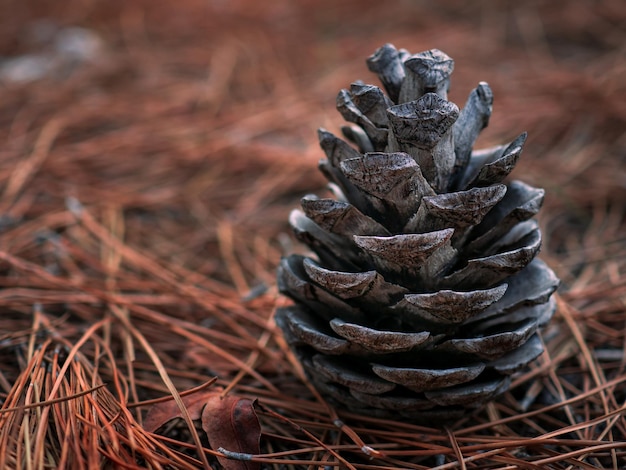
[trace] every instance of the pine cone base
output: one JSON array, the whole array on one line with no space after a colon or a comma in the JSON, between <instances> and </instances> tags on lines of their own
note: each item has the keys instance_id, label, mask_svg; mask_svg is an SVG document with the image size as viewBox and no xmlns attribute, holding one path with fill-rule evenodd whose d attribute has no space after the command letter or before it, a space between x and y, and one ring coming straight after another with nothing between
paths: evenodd
<instances>
[{"instance_id":1,"label":"pine cone base","mask_svg":"<svg viewBox=\"0 0 626 470\"><path fill-rule=\"evenodd\" d=\"M533 333L523 346L497 359L489 361L467 354L450 353L437 345L422 349L415 348L403 353L392 353L383 358L374 354L354 356L345 354L324 354L318 350L320 342L330 338L306 337L306 329L311 327L309 312L296 306L279 309L276 315L276 321L314 386L335 405L363 415L425 422L455 419L480 408L509 388L511 375L518 371L542 353L543 347L537 334ZM525 314L537 317L536 327L543 326L551 317L555 308L555 301L551 301L535 306ZM323 334L323 328L316 330L316 335ZM534 320L528 323L535 329ZM317 345L311 347L307 340Z\"/></svg>"}]
</instances>

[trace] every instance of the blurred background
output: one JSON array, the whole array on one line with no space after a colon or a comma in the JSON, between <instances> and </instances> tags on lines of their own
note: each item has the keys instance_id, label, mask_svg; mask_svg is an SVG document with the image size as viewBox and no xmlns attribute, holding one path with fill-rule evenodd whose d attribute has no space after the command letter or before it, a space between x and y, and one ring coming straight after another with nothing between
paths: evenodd
<instances>
[{"instance_id":1,"label":"blurred background","mask_svg":"<svg viewBox=\"0 0 626 470\"><path fill-rule=\"evenodd\" d=\"M130 246L235 288L240 295L274 286L274 269L282 253L293 249L286 217L302 195L323 189L325 182L315 167L323 154L315 141L318 126L337 132L342 122L334 104L337 91L358 79L377 84L377 78L367 71L364 60L386 41L415 52L438 47L456 60L450 99L462 106L469 92L481 81L489 81L495 96L493 116L476 147L506 143L524 131L529 133L524 155L513 176L548 190L540 220L544 233L543 255L570 288L623 275L626 238L624 229L626 122L626 10L619 0L456 1L322 1L182 0L176 1L68 0L62 3L42 0L4 0L0 5L0 222L5 232L0 239L17 254L25 253L50 265L39 242L61 234L72 203L92 208L97 218L117 217L123 226L118 235Z\"/></svg>"},{"instance_id":2,"label":"blurred background","mask_svg":"<svg viewBox=\"0 0 626 470\"><path fill-rule=\"evenodd\" d=\"M461 106L478 81L488 81L495 93L494 113L477 146L507 142L525 130L530 133L525 152L514 176L549 190L542 221L547 242L547 257L554 257L561 275L570 284L585 269L598 271L597 261L590 266L585 263L605 256L588 247L623 239L624 170L626 101L625 82L626 9L619 0L448 1L320 1L184 0L174 1L68 0L62 3L42 0L4 0L0 5L0 162L5 182L22 161L21 178L5 187L2 203L4 225L62 207L68 195L83 203L119 207L132 216L127 223L138 225L127 232L128 242L150 247L164 257L180 256L193 269L199 268L240 285L270 280L278 244L270 243L270 254L256 254L251 234L270 240L286 230L286 215L302 194L324 186L315 166L321 155L314 133L319 126L336 131L342 122L333 105L337 91L358 79L378 84L363 62L378 47L387 42L414 52L438 47L456 60L450 99ZM219 222L222 218L245 249L241 257L260 255L261 264L244 266L239 281L222 274L214 255ZM38 140L47 150L31 157ZM603 229L587 233L592 222Z\"/></svg>"}]
</instances>

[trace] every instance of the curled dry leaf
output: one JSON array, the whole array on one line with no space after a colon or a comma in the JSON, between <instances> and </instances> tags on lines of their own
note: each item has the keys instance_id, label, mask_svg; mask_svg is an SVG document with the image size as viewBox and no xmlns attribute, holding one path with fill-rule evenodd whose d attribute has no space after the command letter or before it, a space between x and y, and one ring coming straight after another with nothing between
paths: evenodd
<instances>
[{"instance_id":1,"label":"curled dry leaf","mask_svg":"<svg viewBox=\"0 0 626 470\"><path fill-rule=\"evenodd\" d=\"M202 427L207 434L211 446L216 449L221 448L241 454L260 454L260 440L261 428L254 407L254 401L231 396L221 397L217 394L212 394L208 399L202 417ZM259 464L251 461L241 460L231 460L223 458L219 458L221 464L227 470L255 470L259 468Z\"/></svg>"},{"instance_id":2,"label":"curled dry leaf","mask_svg":"<svg viewBox=\"0 0 626 470\"><path fill-rule=\"evenodd\" d=\"M192 420L201 420L202 428L206 433L210 444L213 449L226 449L231 457L235 455L243 460L217 458L225 470L257 470L260 464L244 459L249 455L260 453L260 440L261 428L254 407L255 401L234 396L221 397L219 392L200 391L181 398L187 408ZM180 410L173 400L155 404L149 411L144 422L144 428L150 432L154 432L168 422L173 419L182 417Z\"/></svg>"}]
</instances>

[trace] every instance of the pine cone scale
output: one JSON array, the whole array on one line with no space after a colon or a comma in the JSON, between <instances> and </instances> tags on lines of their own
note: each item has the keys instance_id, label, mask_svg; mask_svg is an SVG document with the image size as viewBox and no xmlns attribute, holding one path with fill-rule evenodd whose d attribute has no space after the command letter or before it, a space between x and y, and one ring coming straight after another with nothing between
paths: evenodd
<instances>
[{"instance_id":1,"label":"pine cone scale","mask_svg":"<svg viewBox=\"0 0 626 470\"><path fill-rule=\"evenodd\" d=\"M411 306L415 307L421 311L425 311L437 321L440 321L446 324L459 324L475 316L503 297L507 288L507 284L502 284L493 288L485 290L478 290L466 292L447 290L441 290L435 293L419 294L407 294L403 297Z\"/></svg>"},{"instance_id":2,"label":"pine cone scale","mask_svg":"<svg viewBox=\"0 0 626 470\"><path fill-rule=\"evenodd\" d=\"M478 337L470 338L459 338L448 340L440 346L442 350L450 349L459 352L474 355L486 360L496 359L503 356L503 355L520 347L534 334L538 327L536 319L528 319L515 329L508 329L506 331Z\"/></svg>"},{"instance_id":3,"label":"pine cone scale","mask_svg":"<svg viewBox=\"0 0 626 470\"><path fill-rule=\"evenodd\" d=\"M485 364L477 363L479 364L450 369L429 369L407 368L393 367L376 364L372 364L372 371L378 376L393 383L401 385L415 392L420 392L447 387L469 382L479 376L485 370Z\"/></svg>"},{"instance_id":4,"label":"pine cone scale","mask_svg":"<svg viewBox=\"0 0 626 470\"><path fill-rule=\"evenodd\" d=\"M417 333L382 331L360 325L348 323L335 317L330 323L331 328L340 336L352 343L357 343L373 353L381 354L386 353L394 353L408 351L418 346L422 345L431 337L430 332L425 331Z\"/></svg>"}]
</instances>

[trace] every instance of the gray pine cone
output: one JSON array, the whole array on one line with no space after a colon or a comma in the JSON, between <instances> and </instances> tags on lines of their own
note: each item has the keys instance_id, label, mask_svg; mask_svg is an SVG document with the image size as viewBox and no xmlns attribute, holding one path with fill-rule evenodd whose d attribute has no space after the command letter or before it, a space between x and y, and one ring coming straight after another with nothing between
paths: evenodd
<instances>
[{"instance_id":1,"label":"gray pine cone","mask_svg":"<svg viewBox=\"0 0 626 470\"><path fill-rule=\"evenodd\" d=\"M515 180L502 184L520 156L526 135L522 134L509 144L473 152L474 140L489 121L493 97L489 85L482 82L472 91L462 111L446 99L454 60L436 49L412 55L387 43L366 60L369 68L378 75L386 91L359 81L337 95L337 108L350 125L341 130L353 146L324 130L319 130L319 141L327 157L318 165L330 183L335 199L304 196L301 210L294 210L289 219L298 239L308 245L317 257L292 255L282 260L278 272L279 290L294 300L296 305L278 310L276 320L315 386L338 405L368 415L411 419L450 418L481 406L508 388L511 375L541 354L543 345L535 332L550 320L556 305L550 297L560 283L550 268L535 257L542 241L537 222L532 219L542 204L544 191Z\"/></svg>"}]
</instances>

